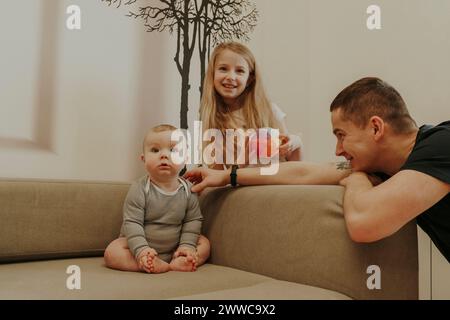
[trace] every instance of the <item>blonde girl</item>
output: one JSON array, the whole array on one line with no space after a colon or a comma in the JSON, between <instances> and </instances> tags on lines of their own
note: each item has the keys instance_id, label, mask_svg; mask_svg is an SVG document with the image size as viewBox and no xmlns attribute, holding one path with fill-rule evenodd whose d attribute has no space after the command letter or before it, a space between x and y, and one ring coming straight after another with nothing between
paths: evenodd
<instances>
[{"instance_id":1,"label":"blonde girl","mask_svg":"<svg viewBox=\"0 0 450 320\"><path fill-rule=\"evenodd\" d=\"M249 129L270 128L279 129L281 137L279 151L279 155L282 160L292 161L301 160L301 140L299 136L289 134L285 121L286 114L276 105L270 102L263 87L260 71L253 55L247 47L237 42L226 42L217 46L212 53L206 74L200 108L200 117L203 127L203 132L209 129L217 129L222 132L224 139L224 160L226 155L225 144L225 129L236 129L241 128L245 130ZM224 165L212 165L213 168L222 169ZM226 163L225 168L232 164Z\"/></svg>"}]
</instances>

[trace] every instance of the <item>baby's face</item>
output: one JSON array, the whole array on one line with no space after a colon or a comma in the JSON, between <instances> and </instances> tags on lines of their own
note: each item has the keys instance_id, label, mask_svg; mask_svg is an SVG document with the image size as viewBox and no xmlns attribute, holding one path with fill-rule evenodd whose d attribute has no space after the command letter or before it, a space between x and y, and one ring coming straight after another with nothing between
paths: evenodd
<instances>
[{"instance_id":1,"label":"baby's face","mask_svg":"<svg viewBox=\"0 0 450 320\"><path fill-rule=\"evenodd\" d=\"M176 178L184 166L184 163L180 164L176 164L172 161L171 154L172 152L176 152L177 141L171 141L171 131L165 131L163 132L151 132L147 135L144 148L144 153L141 157L145 164L146 171L154 178L166 179L171 177Z\"/></svg>"}]
</instances>

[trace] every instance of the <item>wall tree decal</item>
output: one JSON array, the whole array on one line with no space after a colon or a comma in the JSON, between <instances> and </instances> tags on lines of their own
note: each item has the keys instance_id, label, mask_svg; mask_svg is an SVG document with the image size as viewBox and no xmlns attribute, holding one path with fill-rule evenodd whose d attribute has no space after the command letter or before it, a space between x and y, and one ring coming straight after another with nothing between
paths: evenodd
<instances>
[{"instance_id":1,"label":"wall tree decal","mask_svg":"<svg viewBox=\"0 0 450 320\"><path fill-rule=\"evenodd\" d=\"M170 34L176 33L177 47L174 60L181 78L180 127L184 129L188 128L188 119L191 62L194 52L198 53L200 64L200 94L202 93L207 61L211 48L221 42L232 40L249 41L248 33L252 32L257 22L258 12L254 4L247 0L141 0L145 5L129 12L127 16L142 20L148 32L156 31L161 32L168 30ZM118 6L135 4L138 0L100 0L109 4ZM196 44L198 50L195 52Z\"/></svg>"}]
</instances>

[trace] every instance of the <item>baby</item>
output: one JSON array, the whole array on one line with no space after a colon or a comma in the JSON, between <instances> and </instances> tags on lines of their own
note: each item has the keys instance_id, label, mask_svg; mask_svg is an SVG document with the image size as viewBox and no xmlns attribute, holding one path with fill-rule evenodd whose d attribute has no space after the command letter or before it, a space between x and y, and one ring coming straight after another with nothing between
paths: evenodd
<instances>
[{"instance_id":1,"label":"baby","mask_svg":"<svg viewBox=\"0 0 450 320\"><path fill-rule=\"evenodd\" d=\"M209 241L200 234L203 218L201 214L197 195L190 192L191 183L178 176L185 164L177 164L172 161L171 154L176 151L176 141L171 141L171 134L178 128L168 125L160 125L151 129L145 136L141 158L148 174L134 182L130 188L124 204L123 215L123 222L119 238L110 243L105 252L104 257L106 266L115 269L127 271L140 271L150 273L160 273L172 270L177 271L194 271L208 259L210 251Z\"/></svg>"}]
</instances>

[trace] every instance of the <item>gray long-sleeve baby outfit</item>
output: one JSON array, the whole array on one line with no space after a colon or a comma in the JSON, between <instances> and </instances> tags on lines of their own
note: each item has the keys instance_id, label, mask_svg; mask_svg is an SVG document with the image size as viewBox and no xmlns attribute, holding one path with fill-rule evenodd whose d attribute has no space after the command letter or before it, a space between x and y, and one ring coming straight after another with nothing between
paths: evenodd
<instances>
[{"instance_id":1,"label":"gray long-sleeve baby outfit","mask_svg":"<svg viewBox=\"0 0 450 320\"><path fill-rule=\"evenodd\" d=\"M134 256L138 257L139 253L146 248L150 247L156 250L159 258L167 262L171 261L174 251L181 245L188 246L196 248L198 237L201 231L201 226L203 218L201 214L197 195L189 191L192 185L189 181L179 178L180 186L177 191L170 193L165 192L152 183L147 175L132 183L124 203L123 212L123 222L121 230L121 235L127 238L129 248Z\"/></svg>"}]
</instances>

